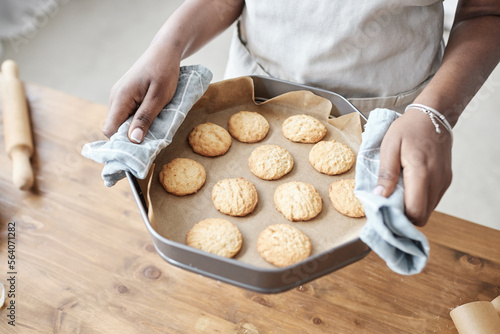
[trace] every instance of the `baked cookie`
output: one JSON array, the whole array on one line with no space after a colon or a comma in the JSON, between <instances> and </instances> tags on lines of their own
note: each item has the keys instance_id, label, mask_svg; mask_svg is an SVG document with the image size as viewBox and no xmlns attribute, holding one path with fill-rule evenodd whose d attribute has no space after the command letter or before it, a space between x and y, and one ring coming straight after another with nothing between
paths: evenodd
<instances>
[{"instance_id":1,"label":"baked cookie","mask_svg":"<svg viewBox=\"0 0 500 334\"><path fill-rule=\"evenodd\" d=\"M329 196L333 206L337 211L344 215L355 218L364 217L365 215L364 209L362 204L356 196L354 195L355 179L344 179L332 183L329 188Z\"/></svg>"},{"instance_id":2,"label":"baked cookie","mask_svg":"<svg viewBox=\"0 0 500 334\"><path fill-rule=\"evenodd\" d=\"M326 135L327 131L326 126L317 119L311 116L301 114L303 115L296 115L289 117L283 122L282 127L282 132L285 137L290 140L294 142L307 143L316 143L322 139Z\"/></svg>"},{"instance_id":3,"label":"baked cookie","mask_svg":"<svg viewBox=\"0 0 500 334\"><path fill-rule=\"evenodd\" d=\"M322 141L314 145L309 154L309 161L316 170L327 175L335 175L343 173L349 170L354 164L355 160L355 156L352 150L348 146L334 140L332 141Z\"/></svg>"},{"instance_id":4,"label":"baked cookie","mask_svg":"<svg viewBox=\"0 0 500 334\"><path fill-rule=\"evenodd\" d=\"M212 198L215 208L222 213L233 216L245 216L253 212L258 202L258 194L255 186L249 181L240 177L241 178L223 179L216 183L212 190Z\"/></svg>"},{"instance_id":5,"label":"baked cookie","mask_svg":"<svg viewBox=\"0 0 500 334\"><path fill-rule=\"evenodd\" d=\"M195 224L187 234L186 237L186 244L189 246L218 255L230 258L236 255L240 251L242 244L242 236L238 228L227 220L211 218L203 220Z\"/></svg>"},{"instance_id":6,"label":"baked cookie","mask_svg":"<svg viewBox=\"0 0 500 334\"><path fill-rule=\"evenodd\" d=\"M203 166L196 161L185 158L177 158L166 164L165 164L159 174L159 180L167 192L178 196L182 196L195 193L203 186L206 180L206 172Z\"/></svg>"},{"instance_id":7,"label":"baked cookie","mask_svg":"<svg viewBox=\"0 0 500 334\"><path fill-rule=\"evenodd\" d=\"M199 124L191 131L188 137L188 141L194 152L204 156L211 157L220 156L227 152L231 144L231 137L225 129L218 125L209 122L207 123Z\"/></svg>"},{"instance_id":8,"label":"baked cookie","mask_svg":"<svg viewBox=\"0 0 500 334\"><path fill-rule=\"evenodd\" d=\"M306 259L311 253L311 243L309 238L302 232L296 228L285 224L276 224L268 227L259 234L257 241L257 252L268 262L279 267L285 267Z\"/></svg>"},{"instance_id":9,"label":"baked cookie","mask_svg":"<svg viewBox=\"0 0 500 334\"><path fill-rule=\"evenodd\" d=\"M256 112L245 111L241 111L232 115L228 122L228 130L231 135L239 141L246 143L254 143L260 141L265 138L268 132L270 127L268 122L263 116Z\"/></svg>"},{"instance_id":10,"label":"baked cookie","mask_svg":"<svg viewBox=\"0 0 500 334\"><path fill-rule=\"evenodd\" d=\"M275 180L281 178L292 170L294 163L293 157L291 155L287 150L277 145L263 145L256 148L251 154L249 158L249 168L254 175L265 180Z\"/></svg>"},{"instance_id":11,"label":"baked cookie","mask_svg":"<svg viewBox=\"0 0 500 334\"><path fill-rule=\"evenodd\" d=\"M294 181L282 184L276 190L274 194L274 200L276 209L284 215L289 221L307 221L317 216L322 210L322 198L312 184Z\"/></svg>"}]
</instances>

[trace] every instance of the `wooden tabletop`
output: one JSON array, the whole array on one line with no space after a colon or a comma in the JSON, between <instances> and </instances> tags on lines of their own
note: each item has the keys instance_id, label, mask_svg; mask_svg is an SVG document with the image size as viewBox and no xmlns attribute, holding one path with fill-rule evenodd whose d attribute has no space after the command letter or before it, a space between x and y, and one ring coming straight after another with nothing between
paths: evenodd
<instances>
[{"instance_id":1,"label":"wooden tabletop","mask_svg":"<svg viewBox=\"0 0 500 334\"><path fill-rule=\"evenodd\" d=\"M440 213L434 213L423 231L431 242L431 258L423 273L413 276L402 276L392 272L378 256L372 252L360 261L298 288L277 295L263 295L238 288L179 269L168 264L156 253L141 217L127 181L123 180L112 188L105 188L99 174L103 166L81 157L80 152L84 143L104 138L100 131L108 108L30 83L27 88L36 151L32 159L36 176L34 191L26 192L15 189L11 182L12 169L10 161L5 152L2 122L0 138L0 275L8 293L13 290L16 296L6 298L6 306L14 305L15 327L9 325L11 311L4 306L0 311L0 333L300 333L457 333L448 312L458 305L479 300L489 301L500 295L500 232ZM7 267L8 255L16 257L14 267Z\"/></svg>"}]
</instances>

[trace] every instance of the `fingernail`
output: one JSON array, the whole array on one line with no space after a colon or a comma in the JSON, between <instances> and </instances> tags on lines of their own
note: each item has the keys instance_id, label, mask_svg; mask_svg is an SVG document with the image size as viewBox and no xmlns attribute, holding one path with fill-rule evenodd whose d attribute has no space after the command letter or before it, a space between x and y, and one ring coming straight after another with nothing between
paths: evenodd
<instances>
[{"instance_id":1,"label":"fingernail","mask_svg":"<svg viewBox=\"0 0 500 334\"><path fill-rule=\"evenodd\" d=\"M384 187L380 185L378 185L373 189L372 193L379 196L383 196L382 195L384 191Z\"/></svg>"},{"instance_id":2,"label":"fingernail","mask_svg":"<svg viewBox=\"0 0 500 334\"><path fill-rule=\"evenodd\" d=\"M143 138L143 133L142 129L138 128L135 128L130 135L131 140L132 140L137 143L141 143Z\"/></svg>"}]
</instances>

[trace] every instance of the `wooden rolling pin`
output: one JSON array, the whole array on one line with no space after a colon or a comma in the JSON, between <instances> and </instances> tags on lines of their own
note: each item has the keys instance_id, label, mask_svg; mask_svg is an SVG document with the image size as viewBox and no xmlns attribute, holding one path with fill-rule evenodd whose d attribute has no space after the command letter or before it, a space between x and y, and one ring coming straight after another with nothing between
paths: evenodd
<instances>
[{"instance_id":1,"label":"wooden rolling pin","mask_svg":"<svg viewBox=\"0 0 500 334\"><path fill-rule=\"evenodd\" d=\"M20 81L18 68L15 62L11 60L7 60L1 65L2 77L2 90L3 114L6 151L12 161L13 167L13 182L16 187L23 190L27 190L31 188L34 182L34 175L30 160L33 150L33 144L28 110L23 83Z\"/></svg>"}]
</instances>

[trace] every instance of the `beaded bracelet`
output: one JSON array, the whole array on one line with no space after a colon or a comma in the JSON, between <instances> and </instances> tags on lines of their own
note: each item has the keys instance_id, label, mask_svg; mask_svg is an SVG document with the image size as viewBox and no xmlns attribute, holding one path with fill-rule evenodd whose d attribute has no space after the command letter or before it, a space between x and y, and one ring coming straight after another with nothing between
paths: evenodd
<instances>
[{"instance_id":1,"label":"beaded bracelet","mask_svg":"<svg viewBox=\"0 0 500 334\"><path fill-rule=\"evenodd\" d=\"M453 142L453 133L452 128L450 124L445 117L445 116L440 113L436 110L430 107L420 104L410 104L405 108L405 112L411 108L419 110L423 112L429 116L432 122L435 127L438 134L442 132L439 125L437 121L449 132L452 140Z\"/></svg>"}]
</instances>

